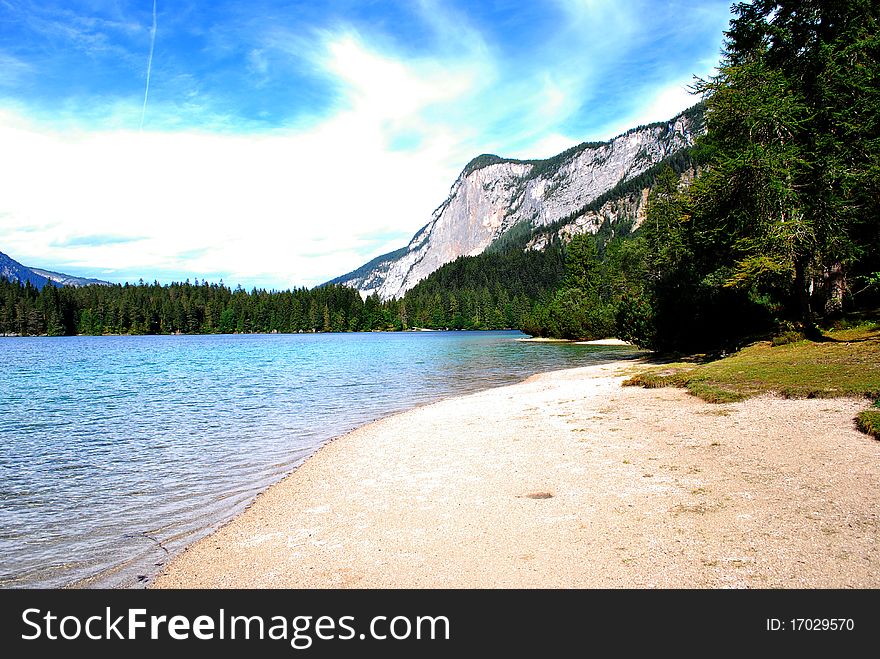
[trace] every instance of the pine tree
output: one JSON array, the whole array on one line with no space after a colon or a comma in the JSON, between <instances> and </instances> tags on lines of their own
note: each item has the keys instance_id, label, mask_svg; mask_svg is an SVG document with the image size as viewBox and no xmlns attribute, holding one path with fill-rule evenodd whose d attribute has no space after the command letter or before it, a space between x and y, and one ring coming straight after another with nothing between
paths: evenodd
<instances>
[{"instance_id":1,"label":"pine tree","mask_svg":"<svg viewBox=\"0 0 880 659\"><path fill-rule=\"evenodd\" d=\"M878 158L880 141L877 81L879 72L878 3L865 0L822 2L815 0L757 0L734 7L737 15L726 35L725 58L717 76L697 84L707 101L709 167L693 188L695 224L709 230L719 256L731 266L725 285L779 294L809 330L815 321L810 289L821 291L825 298L818 311L841 309L847 271L864 265L866 259L876 262L878 191Z\"/></svg>"}]
</instances>

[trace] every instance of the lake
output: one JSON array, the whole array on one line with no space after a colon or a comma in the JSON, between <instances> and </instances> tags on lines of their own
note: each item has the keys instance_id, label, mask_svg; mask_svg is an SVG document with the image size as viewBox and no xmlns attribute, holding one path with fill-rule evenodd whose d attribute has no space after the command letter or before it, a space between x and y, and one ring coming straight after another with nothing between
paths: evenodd
<instances>
[{"instance_id":1,"label":"lake","mask_svg":"<svg viewBox=\"0 0 880 659\"><path fill-rule=\"evenodd\" d=\"M175 553L244 509L256 494L294 469L327 440L380 417L449 396L517 382L534 373L636 356L629 348L518 341L520 332L410 332L343 334L0 338L0 587L139 587Z\"/></svg>"}]
</instances>

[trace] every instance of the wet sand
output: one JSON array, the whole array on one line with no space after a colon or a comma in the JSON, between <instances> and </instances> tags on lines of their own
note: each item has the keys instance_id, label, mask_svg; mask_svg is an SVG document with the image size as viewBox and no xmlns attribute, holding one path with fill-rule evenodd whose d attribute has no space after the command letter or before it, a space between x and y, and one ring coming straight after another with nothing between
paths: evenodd
<instances>
[{"instance_id":1,"label":"wet sand","mask_svg":"<svg viewBox=\"0 0 880 659\"><path fill-rule=\"evenodd\" d=\"M284 480L265 491L243 514L177 556L153 582L152 587L247 588L653 588L875 588L880 586L880 443L854 429L853 417L870 403L862 399L788 400L767 396L733 404L708 404L678 389L645 389L619 386L633 362L615 363L543 374L518 384L442 401L377 421L330 442Z\"/></svg>"}]
</instances>

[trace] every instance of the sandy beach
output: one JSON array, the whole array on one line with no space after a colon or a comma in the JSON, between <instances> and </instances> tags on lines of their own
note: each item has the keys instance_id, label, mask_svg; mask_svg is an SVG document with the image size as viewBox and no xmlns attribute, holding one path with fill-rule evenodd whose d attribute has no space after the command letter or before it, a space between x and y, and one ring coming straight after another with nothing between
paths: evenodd
<instances>
[{"instance_id":1,"label":"sandy beach","mask_svg":"<svg viewBox=\"0 0 880 659\"><path fill-rule=\"evenodd\" d=\"M151 586L163 588L389 588L680 588L875 588L880 586L880 443L854 429L853 417L870 403L862 399L786 400L769 396L721 406L703 402L681 390L620 387L633 362L616 363L542 374L518 384L442 401L377 421L330 442L285 479L267 490L242 514L171 561Z\"/></svg>"}]
</instances>

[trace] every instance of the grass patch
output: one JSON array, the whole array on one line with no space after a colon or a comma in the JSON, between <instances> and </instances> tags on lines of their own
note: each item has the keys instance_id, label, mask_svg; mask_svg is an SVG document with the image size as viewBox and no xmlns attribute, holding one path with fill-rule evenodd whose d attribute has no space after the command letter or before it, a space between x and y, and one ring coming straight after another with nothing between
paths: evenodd
<instances>
[{"instance_id":1,"label":"grass patch","mask_svg":"<svg viewBox=\"0 0 880 659\"><path fill-rule=\"evenodd\" d=\"M680 363L666 365L661 369L655 369L637 373L623 382L622 386L639 386L645 388L659 388L673 386L681 387L686 386L691 372L694 368L694 365Z\"/></svg>"},{"instance_id":2,"label":"grass patch","mask_svg":"<svg viewBox=\"0 0 880 659\"><path fill-rule=\"evenodd\" d=\"M824 331L819 340L808 340L793 334L770 341L760 341L724 358L702 363L695 361L659 365L645 369L626 380L625 385L652 388L670 386L682 387L704 400L715 403L731 403L765 393L771 393L790 398L827 398L851 396L880 399L880 327L876 320L862 320L856 327L844 325ZM857 421L859 428L877 437L880 426L880 404L876 411L870 410L862 413Z\"/></svg>"},{"instance_id":3,"label":"grass patch","mask_svg":"<svg viewBox=\"0 0 880 659\"><path fill-rule=\"evenodd\" d=\"M859 430L879 440L880 440L880 410L872 410L862 411L856 418L856 425Z\"/></svg>"},{"instance_id":4,"label":"grass patch","mask_svg":"<svg viewBox=\"0 0 880 659\"><path fill-rule=\"evenodd\" d=\"M690 393L708 402L719 404L737 402L743 400L749 396L741 392L724 388L698 380L689 380L685 386Z\"/></svg>"},{"instance_id":5,"label":"grass patch","mask_svg":"<svg viewBox=\"0 0 880 659\"><path fill-rule=\"evenodd\" d=\"M773 337L770 342L771 346L779 346L797 342L806 339L802 332L791 330L787 330Z\"/></svg>"},{"instance_id":6,"label":"grass patch","mask_svg":"<svg viewBox=\"0 0 880 659\"><path fill-rule=\"evenodd\" d=\"M880 329L872 324L855 328L825 332L819 341L802 340L774 346L766 342L756 343L726 358L705 364L694 369L688 382L688 388L697 383L738 393L744 398L764 393L773 393L792 398L828 398L846 396L880 397Z\"/></svg>"}]
</instances>

